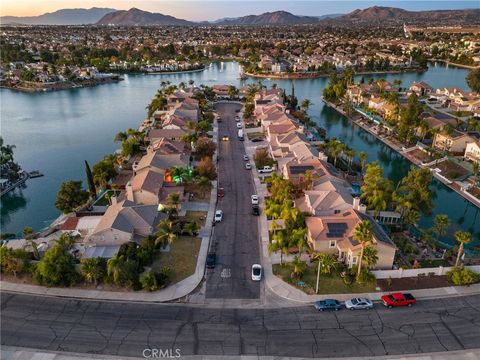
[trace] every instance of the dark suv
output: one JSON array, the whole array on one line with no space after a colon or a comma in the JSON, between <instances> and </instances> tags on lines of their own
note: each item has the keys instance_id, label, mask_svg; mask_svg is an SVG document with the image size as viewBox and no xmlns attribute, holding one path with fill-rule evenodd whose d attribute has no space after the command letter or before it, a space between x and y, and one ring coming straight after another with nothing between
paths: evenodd
<instances>
[{"instance_id":1,"label":"dark suv","mask_svg":"<svg viewBox=\"0 0 480 360\"><path fill-rule=\"evenodd\" d=\"M260 207L258 205L254 205L252 208L252 214L256 216L259 216L260 214Z\"/></svg>"},{"instance_id":2,"label":"dark suv","mask_svg":"<svg viewBox=\"0 0 480 360\"><path fill-rule=\"evenodd\" d=\"M214 253L210 253L207 255L206 262L206 268L211 269L213 269L215 267L216 263L216 254Z\"/></svg>"}]
</instances>

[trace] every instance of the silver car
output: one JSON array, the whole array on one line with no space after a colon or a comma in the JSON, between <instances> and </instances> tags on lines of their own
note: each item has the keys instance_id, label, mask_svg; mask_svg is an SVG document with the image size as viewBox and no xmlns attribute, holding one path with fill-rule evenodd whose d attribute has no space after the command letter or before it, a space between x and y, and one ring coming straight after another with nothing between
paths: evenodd
<instances>
[{"instance_id":1,"label":"silver car","mask_svg":"<svg viewBox=\"0 0 480 360\"><path fill-rule=\"evenodd\" d=\"M351 310L366 309L372 309L373 307L373 303L370 299L364 298L354 298L349 300L345 301L345 306L346 308Z\"/></svg>"}]
</instances>

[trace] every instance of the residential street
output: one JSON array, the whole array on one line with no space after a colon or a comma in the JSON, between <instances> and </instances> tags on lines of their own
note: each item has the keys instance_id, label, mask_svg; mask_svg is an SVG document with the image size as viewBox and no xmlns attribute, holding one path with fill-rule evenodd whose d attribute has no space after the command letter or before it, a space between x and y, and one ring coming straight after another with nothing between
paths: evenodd
<instances>
[{"instance_id":1,"label":"residential street","mask_svg":"<svg viewBox=\"0 0 480 360\"><path fill-rule=\"evenodd\" d=\"M251 171L245 169L245 162L242 157L245 153L243 143L237 139L238 131L234 117L238 114L234 111L242 106L235 103L220 103L215 106L219 115L222 119L218 126L219 141L218 186L225 188L225 196L218 200L217 209L223 210L224 218L222 222L216 224L212 240L211 251L215 250L217 257L217 264L214 270L207 270L206 298L240 299L256 299L260 297L261 282L254 282L251 278L251 265L260 262L258 231L258 218L252 215L251 195L255 193ZM229 135L229 141L221 141L224 135Z\"/></svg>"},{"instance_id":2,"label":"residential street","mask_svg":"<svg viewBox=\"0 0 480 360\"><path fill-rule=\"evenodd\" d=\"M331 357L349 356L353 357L446 351L478 348L480 335L480 297L474 296L419 301L413 308L387 309L377 303L374 310L342 311L330 313L319 313L311 306L272 309L246 308L233 309L196 307L189 305L167 304L141 304L99 301L82 301L49 297L18 295L2 292L1 304L2 314L1 341L2 345L61 351L129 356L141 358L144 348L167 349L180 349L182 355L200 354L207 355L236 355L240 354L303 357Z\"/></svg>"}]
</instances>

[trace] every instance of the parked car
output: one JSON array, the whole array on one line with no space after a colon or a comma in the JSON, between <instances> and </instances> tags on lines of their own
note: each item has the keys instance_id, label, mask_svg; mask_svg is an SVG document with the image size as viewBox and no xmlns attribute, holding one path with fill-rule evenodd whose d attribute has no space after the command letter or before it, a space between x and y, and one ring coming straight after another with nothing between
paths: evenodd
<instances>
[{"instance_id":1,"label":"parked car","mask_svg":"<svg viewBox=\"0 0 480 360\"><path fill-rule=\"evenodd\" d=\"M251 140L253 142L260 142L264 140L264 139L260 137L256 137Z\"/></svg>"},{"instance_id":2,"label":"parked car","mask_svg":"<svg viewBox=\"0 0 480 360\"><path fill-rule=\"evenodd\" d=\"M258 205L259 201L258 195L251 195L251 201L252 205Z\"/></svg>"},{"instance_id":3,"label":"parked car","mask_svg":"<svg viewBox=\"0 0 480 360\"><path fill-rule=\"evenodd\" d=\"M255 281L260 281L262 276L262 266L259 264L253 264L252 267L252 280Z\"/></svg>"},{"instance_id":4,"label":"parked car","mask_svg":"<svg viewBox=\"0 0 480 360\"><path fill-rule=\"evenodd\" d=\"M243 155L243 160L245 161L249 161L249 159L248 155Z\"/></svg>"},{"instance_id":5,"label":"parked car","mask_svg":"<svg viewBox=\"0 0 480 360\"><path fill-rule=\"evenodd\" d=\"M207 255L206 262L206 268L211 269L215 267L216 263L216 253L210 253Z\"/></svg>"},{"instance_id":6,"label":"parked car","mask_svg":"<svg viewBox=\"0 0 480 360\"><path fill-rule=\"evenodd\" d=\"M253 205L252 210L252 214L256 216L259 216L260 214L260 207L257 205Z\"/></svg>"},{"instance_id":7,"label":"parked car","mask_svg":"<svg viewBox=\"0 0 480 360\"><path fill-rule=\"evenodd\" d=\"M409 307L415 304L416 304L416 299L411 294L407 293L393 293L391 294L382 296L381 298L382 302L385 306L389 308L396 307L405 306L409 306Z\"/></svg>"},{"instance_id":8,"label":"parked car","mask_svg":"<svg viewBox=\"0 0 480 360\"><path fill-rule=\"evenodd\" d=\"M237 114L237 116L235 116L235 120L236 122L240 122L240 118Z\"/></svg>"},{"instance_id":9,"label":"parked car","mask_svg":"<svg viewBox=\"0 0 480 360\"><path fill-rule=\"evenodd\" d=\"M220 199L221 198L225 196L224 188L223 187L219 187L217 191L217 195Z\"/></svg>"},{"instance_id":10,"label":"parked car","mask_svg":"<svg viewBox=\"0 0 480 360\"><path fill-rule=\"evenodd\" d=\"M218 117L217 120L218 123L222 122L222 118L220 117Z\"/></svg>"},{"instance_id":11,"label":"parked car","mask_svg":"<svg viewBox=\"0 0 480 360\"><path fill-rule=\"evenodd\" d=\"M333 299L326 299L324 300L316 301L314 304L315 309L319 311L327 311L331 310L336 311L340 310L342 308L342 304L337 300Z\"/></svg>"},{"instance_id":12,"label":"parked car","mask_svg":"<svg viewBox=\"0 0 480 360\"><path fill-rule=\"evenodd\" d=\"M222 138L223 141L229 141L229 136L228 135L224 135Z\"/></svg>"},{"instance_id":13,"label":"parked car","mask_svg":"<svg viewBox=\"0 0 480 360\"><path fill-rule=\"evenodd\" d=\"M263 168L259 168L258 171L260 173L271 173L273 170L274 169L270 166L264 166Z\"/></svg>"},{"instance_id":14,"label":"parked car","mask_svg":"<svg viewBox=\"0 0 480 360\"><path fill-rule=\"evenodd\" d=\"M242 124L241 123L237 123L236 126L238 129L242 129Z\"/></svg>"},{"instance_id":15,"label":"parked car","mask_svg":"<svg viewBox=\"0 0 480 360\"><path fill-rule=\"evenodd\" d=\"M223 211L221 210L217 210L215 213L214 221L217 222L221 222L223 219Z\"/></svg>"},{"instance_id":16,"label":"parked car","mask_svg":"<svg viewBox=\"0 0 480 360\"><path fill-rule=\"evenodd\" d=\"M373 307L373 303L370 299L364 298L355 298L348 300L344 303L346 308L351 310L364 309L372 309Z\"/></svg>"},{"instance_id":17,"label":"parked car","mask_svg":"<svg viewBox=\"0 0 480 360\"><path fill-rule=\"evenodd\" d=\"M252 168L251 164L248 162L246 164L245 162L245 167L247 170L251 170Z\"/></svg>"}]
</instances>

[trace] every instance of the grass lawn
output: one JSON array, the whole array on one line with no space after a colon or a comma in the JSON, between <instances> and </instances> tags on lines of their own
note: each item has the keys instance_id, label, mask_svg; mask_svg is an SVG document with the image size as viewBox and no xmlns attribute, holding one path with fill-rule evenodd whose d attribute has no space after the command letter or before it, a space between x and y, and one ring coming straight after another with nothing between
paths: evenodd
<instances>
[{"instance_id":1,"label":"grass lawn","mask_svg":"<svg viewBox=\"0 0 480 360\"><path fill-rule=\"evenodd\" d=\"M185 191L189 193L193 193L194 195L193 201L201 201L210 202L211 188L207 190L202 193L197 185L193 183L189 183L184 185Z\"/></svg>"},{"instance_id":2,"label":"grass lawn","mask_svg":"<svg viewBox=\"0 0 480 360\"><path fill-rule=\"evenodd\" d=\"M186 278L194 273L196 268L198 253L200 248L201 240L202 239L185 236L180 236L177 240L173 242L169 252L161 253L158 254L151 267L153 272L160 271L165 266L172 268L172 276L170 280L170 284L176 283Z\"/></svg>"},{"instance_id":3,"label":"grass lawn","mask_svg":"<svg viewBox=\"0 0 480 360\"><path fill-rule=\"evenodd\" d=\"M320 275L319 288L319 294L332 294L355 293L360 293L375 292L376 282L360 284L354 282L350 285L346 285L338 272L333 272L329 275L323 274ZM281 265L279 264L273 264L273 273L283 280L308 294L315 294L317 269L317 266L309 266L301 278L292 280L290 276L292 272L292 267L289 263ZM298 282L303 281L306 286L299 286Z\"/></svg>"},{"instance_id":4,"label":"grass lawn","mask_svg":"<svg viewBox=\"0 0 480 360\"><path fill-rule=\"evenodd\" d=\"M200 227L204 227L205 225L206 220L207 212L199 211L187 211L185 216L184 217L180 217L180 221L181 220L189 222L196 221L196 222L199 226Z\"/></svg>"}]
</instances>

